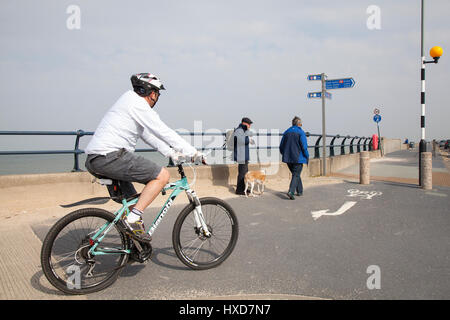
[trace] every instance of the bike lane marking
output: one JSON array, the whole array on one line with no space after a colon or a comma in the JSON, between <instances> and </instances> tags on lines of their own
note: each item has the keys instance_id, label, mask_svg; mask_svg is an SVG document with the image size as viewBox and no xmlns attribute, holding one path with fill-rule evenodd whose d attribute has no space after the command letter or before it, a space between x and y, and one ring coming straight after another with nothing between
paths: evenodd
<instances>
[{"instance_id":1,"label":"bike lane marking","mask_svg":"<svg viewBox=\"0 0 450 320\"><path fill-rule=\"evenodd\" d=\"M333 212L329 212L329 209L325 209L321 210L311 211L312 219L316 220L323 216L337 216L343 214L354 206L358 201L346 201L337 211ZM361 191L357 189L350 189L346 192L350 193L346 196L351 197L361 197L362 200L370 200L376 196L382 195L382 192L376 191Z\"/></svg>"}]
</instances>

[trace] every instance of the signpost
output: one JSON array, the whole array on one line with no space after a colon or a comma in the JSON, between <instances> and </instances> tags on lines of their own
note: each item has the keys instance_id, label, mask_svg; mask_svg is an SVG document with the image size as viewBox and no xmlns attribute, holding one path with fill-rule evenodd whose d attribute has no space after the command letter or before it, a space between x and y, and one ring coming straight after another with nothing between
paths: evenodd
<instances>
[{"instance_id":1,"label":"signpost","mask_svg":"<svg viewBox=\"0 0 450 320\"><path fill-rule=\"evenodd\" d=\"M322 92L312 92L308 93L308 98L321 98L322 96ZM332 97L331 93L325 92L325 98L331 99Z\"/></svg>"},{"instance_id":2,"label":"signpost","mask_svg":"<svg viewBox=\"0 0 450 320\"><path fill-rule=\"evenodd\" d=\"M331 99L332 97L331 93L330 93L325 90L348 88L354 87L355 83L354 78L348 78L338 79L326 80L327 76L323 73L322 74L308 75L307 79L310 81L321 81L322 86L322 90L319 92L308 92L308 99L318 98L322 99L322 157L322 175L326 176L326 137L325 114L325 98Z\"/></svg>"},{"instance_id":3,"label":"signpost","mask_svg":"<svg viewBox=\"0 0 450 320\"><path fill-rule=\"evenodd\" d=\"M322 78L322 74L317 74L319 75L310 75L308 76L308 80L321 80Z\"/></svg>"},{"instance_id":4,"label":"signpost","mask_svg":"<svg viewBox=\"0 0 450 320\"><path fill-rule=\"evenodd\" d=\"M326 80L326 89L328 90L333 89L352 88L355 84L355 82L353 78L342 78L344 79L340 79Z\"/></svg>"}]
</instances>

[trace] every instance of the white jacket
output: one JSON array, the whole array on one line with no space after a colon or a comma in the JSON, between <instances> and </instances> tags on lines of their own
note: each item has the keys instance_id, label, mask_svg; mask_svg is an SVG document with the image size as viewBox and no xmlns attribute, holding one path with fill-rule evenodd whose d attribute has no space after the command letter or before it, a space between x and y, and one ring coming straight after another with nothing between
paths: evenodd
<instances>
[{"instance_id":1,"label":"white jacket","mask_svg":"<svg viewBox=\"0 0 450 320\"><path fill-rule=\"evenodd\" d=\"M85 150L85 154L100 154L104 155L124 148L129 151L134 152L138 139L141 138L154 149L156 149L166 157L173 156L177 151L186 156L194 156L197 152L197 150L162 121L159 116L149 105L146 100L138 95L134 91L130 90L123 94L104 116Z\"/></svg>"}]
</instances>

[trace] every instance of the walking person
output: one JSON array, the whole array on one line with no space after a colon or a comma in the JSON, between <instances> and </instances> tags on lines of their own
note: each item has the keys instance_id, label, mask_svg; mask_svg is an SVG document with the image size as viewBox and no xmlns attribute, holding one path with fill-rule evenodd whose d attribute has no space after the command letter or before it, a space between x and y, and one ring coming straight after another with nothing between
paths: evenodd
<instances>
[{"instance_id":1,"label":"walking person","mask_svg":"<svg viewBox=\"0 0 450 320\"><path fill-rule=\"evenodd\" d=\"M292 121L292 126L283 133L279 148L282 155L282 162L286 163L292 175L288 193L287 194L290 200L295 200L294 192L298 196L302 196L303 192L303 186L301 177L301 173L303 168L303 164L309 164L309 156L306 135L302 128L302 120L298 117L296 115Z\"/></svg>"},{"instance_id":2,"label":"walking person","mask_svg":"<svg viewBox=\"0 0 450 320\"><path fill-rule=\"evenodd\" d=\"M249 118L243 117L239 126L235 130L233 135L234 143L234 149L233 158L238 164L238 174L237 181L236 194L241 195L245 195L245 186L244 179L245 175L248 171L249 153L249 144L253 142L249 138L251 135L250 130L249 130L253 122Z\"/></svg>"}]
</instances>

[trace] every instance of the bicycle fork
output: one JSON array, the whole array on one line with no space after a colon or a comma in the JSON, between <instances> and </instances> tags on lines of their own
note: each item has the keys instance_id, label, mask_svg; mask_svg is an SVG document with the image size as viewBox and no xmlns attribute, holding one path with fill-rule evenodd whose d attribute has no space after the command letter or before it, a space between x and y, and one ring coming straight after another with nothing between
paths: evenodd
<instances>
[{"instance_id":1,"label":"bicycle fork","mask_svg":"<svg viewBox=\"0 0 450 320\"><path fill-rule=\"evenodd\" d=\"M205 220L202 210L200 201L196 194L194 190L186 190L186 193L188 197L189 201L195 205L194 214L194 218L197 229L201 231L204 236L208 238L211 237L211 234Z\"/></svg>"}]
</instances>

